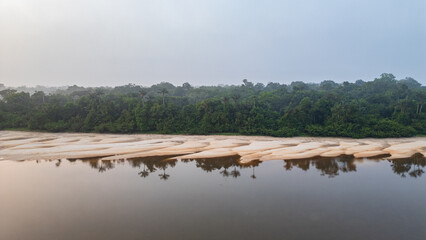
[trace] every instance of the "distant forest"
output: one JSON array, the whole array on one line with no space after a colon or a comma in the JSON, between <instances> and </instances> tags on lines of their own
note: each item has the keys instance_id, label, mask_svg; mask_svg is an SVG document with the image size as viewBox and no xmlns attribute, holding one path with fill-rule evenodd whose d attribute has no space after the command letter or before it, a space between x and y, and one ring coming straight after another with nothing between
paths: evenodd
<instances>
[{"instance_id":1,"label":"distant forest","mask_svg":"<svg viewBox=\"0 0 426 240\"><path fill-rule=\"evenodd\" d=\"M283 137L300 136L333 136L358 138L371 137L406 137L418 135L426 135L426 115L424 107L426 99L426 88L412 78L397 80L393 74L384 73L380 77L368 82L359 80L354 83L344 82L340 84L329 80L317 84L300 82L293 82L289 85L271 82L266 85L245 80L239 86L209 86L193 87L188 82L179 87L166 82L147 87L132 84L111 88L88 88L73 86L66 88L58 88L48 93L41 91L25 92L25 88L12 89L0 84L0 129L17 129L56 132L144 133L187 134L225 134L266 135Z\"/></svg>"}]
</instances>

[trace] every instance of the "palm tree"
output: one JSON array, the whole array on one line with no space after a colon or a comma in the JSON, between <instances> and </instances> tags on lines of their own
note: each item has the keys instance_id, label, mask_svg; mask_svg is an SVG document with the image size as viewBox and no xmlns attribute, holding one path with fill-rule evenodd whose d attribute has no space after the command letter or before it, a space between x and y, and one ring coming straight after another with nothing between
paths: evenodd
<instances>
[{"instance_id":1,"label":"palm tree","mask_svg":"<svg viewBox=\"0 0 426 240\"><path fill-rule=\"evenodd\" d=\"M251 176L252 179L256 179L255 172L255 166L251 167L253 168L253 172Z\"/></svg>"},{"instance_id":2,"label":"palm tree","mask_svg":"<svg viewBox=\"0 0 426 240\"><path fill-rule=\"evenodd\" d=\"M170 162L164 161L159 161L161 162L157 162L157 166L160 166L158 167L164 171L162 172L164 173L160 174L159 173L160 179L165 180L167 180L170 176L170 175L165 173L165 169L166 170L169 163Z\"/></svg>"},{"instance_id":3,"label":"palm tree","mask_svg":"<svg viewBox=\"0 0 426 240\"><path fill-rule=\"evenodd\" d=\"M142 105L143 104L147 93L145 89L144 91L143 88L139 93L142 101Z\"/></svg>"},{"instance_id":4,"label":"palm tree","mask_svg":"<svg viewBox=\"0 0 426 240\"><path fill-rule=\"evenodd\" d=\"M112 161L107 160L103 161L105 160L102 160L98 169L99 173L100 171L101 173L107 171L105 170L113 169L114 167L114 165Z\"/></svg>"},{"instance_id":5,"label":"palm tree","mask_svg":"<svg viewBox=\"0 0 426 240\"><path fill-rule=\"evenodd\" d=\"M234 170L231 171L231 173L232 177L236 178L240 176L240 172L236 169L236 166L234 166Z\"/></svg>"},{"instance_id":6,"label":"palm tree","mask_svg":"<svg viewBox=\"0 0 426 240\"><path fill-rule=\"evenodd\" d=\"M253 103L253 108L255 108L256 107L257 97L255 94L253 97L252 95Z\"/></svg>"},{"instance_id":7,"label":"palm tree","mask_svg":"<svg viewBox=\"0 0 426 240\"><path fill-rule=\"evenodd\" d=\"M105 167L101 164L102 165L98 168L98 172L100 172L101 173L106 171L107 170L106 167Z\"/></svg>"},{"instance_id":8,"label":"palm tree","mask_svg":"<svg viewBox=\"0 0 426 240\"><path fill-rule=\"evenodd\" d=\"M220 172L222 175L222 176L227 177L229 177L230 174L227 170L227 168L223 168L225 169Z\"/></svg>"},{"instance_id":9,"label":"palm tree","mask_svg":"<svg viewBox=\"0 0 426 240\"><path fill-rule=\"evenodd\" d=\"M207 111L208 106L207 103L204 101L201 102L203 108L206 113Z\"/></svg>"},{"instance_id":10,"label":"palm tree","mask_svg":"<svg viewBox=\"0 0 426 240\"><path fill-rule=\"evenodd\" d=\"M139 175L144 178L145 178L149 175L149 171L146 170L146 166L144 162L144 166L143 171L139 172Z\"/></svg>"},{"instance_id":11,"label":"palm tree","mask_svg":"<svg viewBox=\"0 0 426 240\"><path fill-rule=\"evenodd\" d=\"M160 178L160 179L165 180L167 180L170 176L170 175L165 173L165 168L163 168L163 174L159 174Z\"/></svg>"},{"instance_id":12,"label":"palm tree","mask_svg":"<svg viewBox=\"0 0 426 240\"><path fill-rule=\"evenodd\" d=\"M162 94L163 106L165 103L165 94L169 93L168 92L168 90L164 88L160 91L158 92Z\"/></svg>"},{"instance_id":13,"label":"palm tree","mask_svg":"<svg viewBox=\"0 0 426 240\"><path fill-rule=\"evenodd\" d=\"M421 113L422 109L422 104L418 103L416 106L416 113L419 114Z\"/></svg>"}]
</instances>

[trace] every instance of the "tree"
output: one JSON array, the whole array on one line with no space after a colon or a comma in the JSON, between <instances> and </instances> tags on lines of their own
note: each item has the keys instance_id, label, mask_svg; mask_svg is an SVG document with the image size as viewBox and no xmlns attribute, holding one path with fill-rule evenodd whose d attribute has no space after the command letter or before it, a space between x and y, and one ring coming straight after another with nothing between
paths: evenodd
<instances>
[{"instance_id":1,"label":"tree","mask_svg":"<svg viewBox=\"0 0 426 240\"><path fill-rule=\"evenodd\" d=\"M234 170L231 171L231 176L234 178L238 178L241 174L240 175L240 171L237 170L236 167L237 166L234 166Z\"/></svg>"},{"instance_id":2,"label":"tree","mask_svg":"<svg viewBox=\"0 0 426 240\"><path fill-rule=\"evenodd\" d=\"M146 165L147 164L143 163L144 167L142 171L140 172L139 173L140 176L144 178L148 177L150 172L147 170L146 169Z\"/></svg>"},{"instance_id":3,"label":"tree","mask_svg":"<svg viewBox=\"0 0 426 240\"><path fill-rule=\"evenodd\" d=\"M158 93L161 93L162 94L162 98L163 106L165 103L165 94L169 93L168 92L168 90L164 88Z\"/></svg>"},{"instance_id":4,"label":"tree","mask_svg":"<svg viewBox=\"0 0 426 240\"><path fill-rule=\"evenodd\" d=\"M253 169L252 175L250 176L252 179L256 179L255 170L255 166L252 166L252 171Z\"/></svg>"},{"instance_id":5,"label":"tree","mask_svg":"<svg viewBox=\"0 0 426 240\"><path fill-rule=\"evenodd\" d=\"M234 101L236 105L241 97L239 94L234 94L232 97L232 98Z\"/></svg>"},{"instance_id":6,"label":"tree","mask_svg":"<svg viewBox=\"0 0 426 240\"><path fill-rule=\"evenodd\" d=\"M228 133L288 137L301 135L316 136L373 137L403 137L426 134L426 114L424 110L426 95L426 88L412 78L406 78L398 81L393 74L385 73L372 81L362 81L337 83L330 80L323 81L319 84L298 82L293 82L288 86L270 82L266 87L259 83L254 84L245 79L242 85L210 86L193 87L188 83L175 87L170 83L164 82L148 87L143 87L132 84L110 88L88 88L75 86L49 93L38 91L31 95L27 92L28 88L0 90L0 129L11 128L18 128L42 131L50 131L131 133L140 132L193 134ZM164 104L167 93L168 105Z\"/></svg>"}]
</instances>

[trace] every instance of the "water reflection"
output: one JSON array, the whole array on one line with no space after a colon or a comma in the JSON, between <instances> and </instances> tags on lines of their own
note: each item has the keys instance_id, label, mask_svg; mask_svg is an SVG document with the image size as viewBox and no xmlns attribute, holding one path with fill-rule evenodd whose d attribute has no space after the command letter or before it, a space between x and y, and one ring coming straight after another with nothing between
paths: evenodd
<instances>
[{"instance_id":1,"label":"water reflection","mask_svg":"<svg viewBox=\"0 0 426 240\"><path fill-rule=\"evenodd\" d=\"M87 164L92 168L97 170L101 173L114 168L116 164L122 164L127 163L134 168L140 168L138 175L142 178L150 177L155 172L159 171L158 177L163 180L168 180L171 174L167 172L167 168L174 168L178 161L170 158L174 156L158 156L156 157L147 157L124 160L116 160L112 161L102 160L96 158L90 159L74 160L67 160L71 162L80 161ZM357 168L356 163L361 160L346 156L334 158L323 158L292 160L284 160L284 166L285 170L290 171L296 168L305 171L315 169L323 176L331 178L338 176L343 173L356 172ZM213 158L199 159L193 159L179 160L183 163L195 163L196 167L208 173L216 173L226 178L237 178L241 177L241 170L251 168L250 178L255 179L258 177L255 172L255 168L259 166L262 162L256 161L246 164L240 164L238 155L230 157ZM419 154L411 158L392 160L387 160L390 164L392 171L403 178L408 177L419 178L425 173L426 159L423 155ZM63 160L57 160L55 163L56 167L60 167ZM382 159L375 159L375 161L385 161ZM370 159L368 161L374 161Z\"/></svg>"},{"instance_id":2,"label":"water reflection","mask_svg":"<svg viewBox=\"0 0 426 240\"><path fill-rule=\"evenodd\" d=\"M55 164L56 167L59 167L61 165L62 161L61 159L58 159L56 163Z\"/></svg>"},{"instance_id":3,"label":"water reflection","mask_svg":"<svg viewBox=\"0 0 426 240\"><path fill-rule=\"evenodd\" d=\"M70 235L69 239L116 239L119 235L123 239L160 239L183 238L203 239L212 236L219 239L279 239L287 235L291 238L314 239L325 235L329 239L368 239L374 236L383 239L423 239L426 233L424 222L426 215L423 204L426 197L424 189L426 160L421 156L415 158L396 160L379 159L373 160L367 159L363 160L347 158L317 159L282 161L254 162L247 165L240 165L238 157L188 160L171 160L167 157L156 157L109 161L98 159L40 161L39 165L31 161L22 162L0 161L0 213L0 239L63 239ZM346 232L356 226L356 231Z\"/></svg>"},{"instance_id":4,"label":"water reflection","mask_svg":"<svg viewBox=\"0 0 426 240\"><path fill-rule=\"evenodd\" d=\"M115 166L116 161L99 160L99 158L88 158L86 159L79 160L73 159L69 159L67 160L71 162L80 161L84 163L87 163L91 168L99 170L97 171L101 173L114 168ZM57 166L59 166L58 163ZM57 160L60 161L62 160Z\"/></svg>"},{"instance_id":5,"label":"water reflection","mask_svg":"<svg viewBox=\"0 0 426 240\"><path fill-rule=\"evenodd\" d=\"M416 155L411 158L406 159L390 160L392 169L394 172L404 178L408 175L409 176L414 178L421 177L425 171L422 169L426 167L426 158L421 155Z\"/></svg>"},{"instance_id":6,"label":"water reflection","mask_svg":"<svg viewBox=\"0 0 426 240\"><path fill-rule=\"evenodd\" d=\"M185 162L190 162L195 161L196 167L200 168L206 172L218 171L224 177L230 177L237 178L241 176L240 170L246 168L254 168L259 165L260 161L255 161L245 164L240 164L239 162L240 156L232 156L228 157L214 158L201 159L197 159L181 160Z\"/></svg>"},{"instance_id":7,"label":"water reflection","mask_svg":"<svg viewBox=\"0 0 426 240\"><path fill-rule=\"evenodd\" d=\"M331 178L337 176L341 173L356 172L355 159L350 157L339 157L337 158L318 158L314 159L296 160L288 160L284 161L285 163L284 168L289 171L296 167L305 171L309 170L311 166L315 168L320 171L322 176L327 176Z\"/></svg>"},{"instance_id":8,"label":"water reflection","mask_svg":"<svg viewBox=\"0 0 426 240\"><path fill-rule=\"evenodd\" d=\"M169 155L165 157L163 156L159 157L151 157L137 158L129 160L128 161L131 166L137 168L135 167L141 168L141 166L143 166L143 170L138 173L140 177L146 178L152 173L158 170L162 170L162 173L159 174L160 179L164 180L168 180L170 176L170 175L166 173L166 169L169 167L174 168L176 165L177 160L171 160Z\"/></svg>"}]
</instances>

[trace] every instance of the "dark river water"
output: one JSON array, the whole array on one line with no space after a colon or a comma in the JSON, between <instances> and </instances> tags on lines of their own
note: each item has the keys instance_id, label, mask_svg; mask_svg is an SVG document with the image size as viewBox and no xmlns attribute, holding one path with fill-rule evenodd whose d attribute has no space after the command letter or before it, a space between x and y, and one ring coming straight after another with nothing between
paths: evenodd
<instances>
[{"instance_id":1,"label":"dark river water","mask_svg":"<svg viewBox=\"0 0 426 240\"><path fill-rule=\"evenodd\" d=\"M422 158L399 160L356 160L343 158L289 161L272 161L243 166L239 165L236 158L209 159L188 161L164 161L160 158L146 158L129 161L115 162L104 162L95 160L29 161L20 162L0 161L0 240L28 239L53 240L70 239L376 239L426 239L426 174L426 160Z\"/></svg>"}]
</instances>

